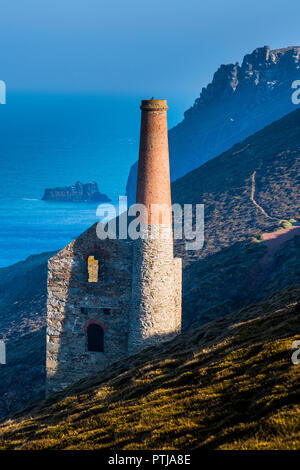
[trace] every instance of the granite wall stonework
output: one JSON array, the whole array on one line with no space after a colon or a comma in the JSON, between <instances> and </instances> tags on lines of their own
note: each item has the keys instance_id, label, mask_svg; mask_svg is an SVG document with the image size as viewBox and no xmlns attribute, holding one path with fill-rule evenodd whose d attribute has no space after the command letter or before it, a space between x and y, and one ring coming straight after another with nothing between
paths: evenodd
<instances>
[{"instance_id":1,"label":"granite wall stonework","mask_svg":"<svg viewBox=\"0 0 300 470\"><path fill-rule=\"evenodd\" d=\"M148 234L152 229L153 239L149 236L145 239L139 238L133 245L133 262L132 293L129 329L128 352L133 355L146 346L157 344L166 339L170 339L180 330L181 324L181 277L179 271L181 272L181 259L174 259L172 230L170 225L157 224L148 226Z\"/></svg>"},{"instance_id":2,"label":"granite wall stonework","mask_svg":"<svg viewBox=\"0 0 300 470\"><path fill-rule=\"evenodd\" d=\"M47 333L47 373L46 390L47 394L60 390L86 376L103 369L110 364L127 356L128 326L131 295L132 259L132 247L130 243L116 240L100 240L96 237L95 225L66 247L55 256L49 260L48 267ZM86 325L94 321L101 324L104 331L104 353L87 351ZM98 258L99 268L98 283L88 282L88 257L95 254Z\"/></svg>"}]
</instances>

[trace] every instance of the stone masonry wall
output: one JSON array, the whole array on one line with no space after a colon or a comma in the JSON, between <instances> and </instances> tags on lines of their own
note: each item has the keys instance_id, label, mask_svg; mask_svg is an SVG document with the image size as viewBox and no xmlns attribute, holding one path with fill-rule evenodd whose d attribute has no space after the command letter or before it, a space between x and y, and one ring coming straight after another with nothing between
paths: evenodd
<instances>
[{"instance_id":1,"label":"stone masonry wall","mask_svg":"<svg viewBox=\"0 0 300 470\"><path fill-rule=\"evenodd\" d=\"M173 255L173 241L171 227L167 225L153 225L149 227L161 233L158 238L139 239L134 243L132 290L132 303L130 317L128 348L129 354L134 354L146 346L157 344L167 339L171 339L180 329L181 319L181 289L179 285L181 276L181 263L174 260Z\"/></svg>"},{"instance_id":2,"label":"stone masonry wall","mask_svg":"<svg viewBox=\"0 0 300 470\"><path fill-rule=\"evenodd\" d=\"M46 389L48 394L61 389L86 376L103 369L110 364L127 356L128 329L131 289L132 263L132 251L130 243L116 240L107 240L101 241L96 237L95 225L67 246L55 256L49 260L48 283L47 348L47 372ZM102 326L105 332L104 337L104 353L87 351L86 327L91 322L96 322ZM99 261L99 279L97 283L88 282L88 256L96 254Z\"/></svg>"}]
</instances>

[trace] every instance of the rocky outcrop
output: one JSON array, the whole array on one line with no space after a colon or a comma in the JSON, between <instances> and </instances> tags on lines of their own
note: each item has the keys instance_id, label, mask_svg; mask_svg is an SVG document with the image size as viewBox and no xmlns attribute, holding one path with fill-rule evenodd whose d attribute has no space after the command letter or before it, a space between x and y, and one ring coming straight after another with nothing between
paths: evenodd
<instances>
[{"instance_id":1,"label":"rocky outcrop","mask_svg":"<svg viewBox=\"0 0 300 470\"><path fill-rule=\"evenodd\" d=\"M75 186L65 187L59 187L51 189L46 189L42 200L48 201L67 202L109 202L110 200L107 195L100 193L96 182L92 182L85 184L81 182L77 182Z\"/></svg>"},{"instance_id":2,"label":"rocky outcrop","mask_svg":"<svg viewBox=\"0 0 300 470\"><path fill-rule=\"evenodd\" d=\"M268 46L264 46L245 56L241 65L237 63L233 64L221 65L215 74L212 81L207 87L202 89L200 97L196 99L193 106L185 112L183 121L175 127L169 131L171 177L172 181L182 176L246 138L296 108L291 99L292 91L291 85L294 80L300 80L300 47L291 47L283 49L271 50ZM128 201L132 204L135 200L137 173L137 162L131 168L127 184Z\"/></svg>"}]
</instances>

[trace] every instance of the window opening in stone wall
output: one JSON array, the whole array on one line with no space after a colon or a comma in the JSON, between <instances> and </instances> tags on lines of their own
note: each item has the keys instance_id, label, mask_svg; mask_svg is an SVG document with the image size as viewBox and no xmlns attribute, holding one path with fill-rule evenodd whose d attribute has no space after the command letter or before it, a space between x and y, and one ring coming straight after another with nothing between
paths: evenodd
<instances>
[{"instance_id":1,"label":"window opening in stone wall","mask_svg":"<svg viewBox=\"0 0 300 470\"><path fill-rule=\"evenodd\" d=\"M99 282L98 281L99 275L99 260L97 259L92 255L91 254L88 258L88 282L95 283Z\"/></svg>"}]
</instances>

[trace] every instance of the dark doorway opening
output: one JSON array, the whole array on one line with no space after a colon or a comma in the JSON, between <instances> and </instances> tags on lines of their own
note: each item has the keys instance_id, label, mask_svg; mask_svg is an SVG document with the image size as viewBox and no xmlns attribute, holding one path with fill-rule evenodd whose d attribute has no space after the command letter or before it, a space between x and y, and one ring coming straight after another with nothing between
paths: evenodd
<instances>
[{"instance_id":1,"label":"dark doorway opening","mask_svg":"<svg viewBox=\"0 0 300 470\"><path fill-rule=\"evenodd\" d=\"M88 351L95 352L104 352L104 331L102 327L100 325L92 323L87 328L87 347Z\"/></svg>"}]
</instances>

